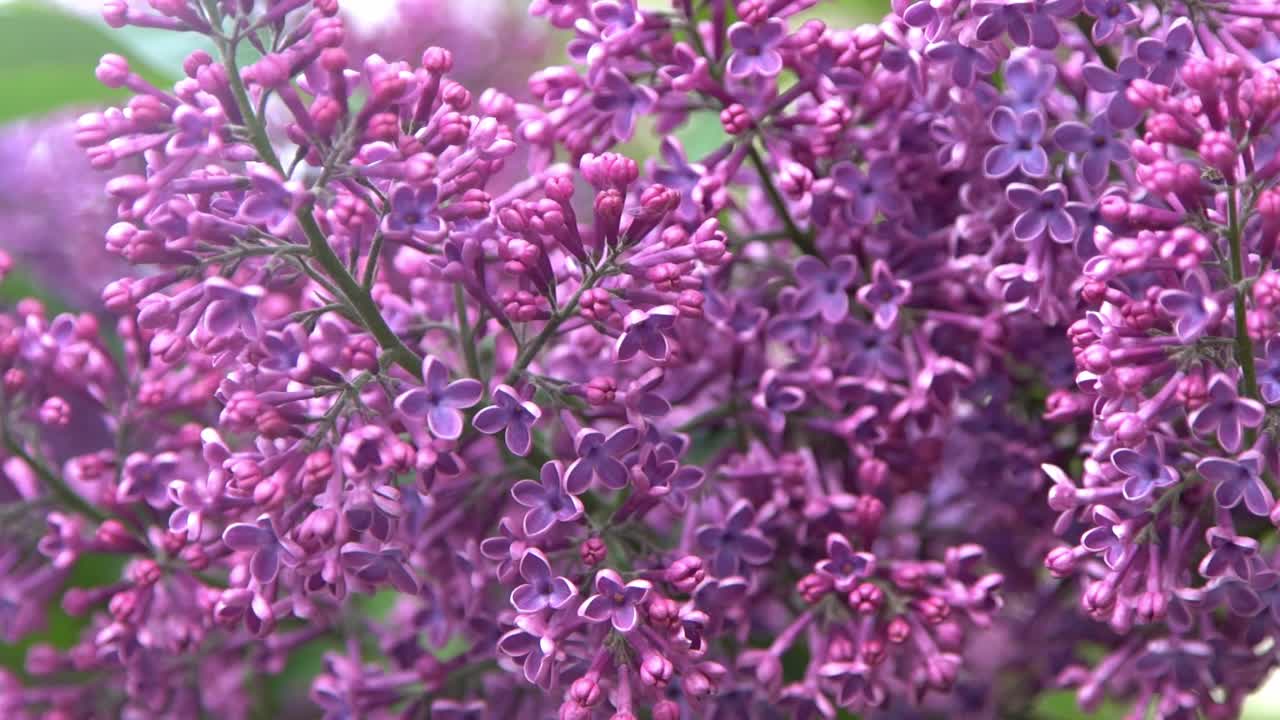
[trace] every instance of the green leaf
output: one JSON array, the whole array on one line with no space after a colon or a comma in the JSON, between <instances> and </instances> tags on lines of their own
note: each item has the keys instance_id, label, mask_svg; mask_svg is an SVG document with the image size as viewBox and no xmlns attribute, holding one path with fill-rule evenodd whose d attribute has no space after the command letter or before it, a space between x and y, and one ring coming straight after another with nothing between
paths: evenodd
<instances>
[{"instance_id":1,"label":"green leaf","mask_svg":"<svg viewBox=\"0 0 1280 720\"><path fill-rule=\"evenodd\" d=\"M106 88L97 81L94 71L100 57L107 53L118 53L128 58L134 70L153 83L166 87L173 80L150 66L121 42L107 33L107 28L41 3L28 1L0 6L0 95L6 99L0 106L0 123L31 115L38 115L69 105L88 105L122 101L130 95L128 91Z\"/></svg>"}]
</instances>

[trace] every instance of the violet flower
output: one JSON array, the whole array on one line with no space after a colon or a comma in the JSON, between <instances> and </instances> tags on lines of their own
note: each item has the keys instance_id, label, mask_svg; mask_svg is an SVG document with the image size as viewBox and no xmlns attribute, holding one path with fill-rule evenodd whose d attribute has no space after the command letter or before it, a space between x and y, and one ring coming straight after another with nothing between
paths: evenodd
<instances>
[{"instance_id":1,"label":"violet flower","mask_svg":"<svg viewBox=\"0 0 1280 720\"><path fill-rule=\"evenodd\" d=\"M454 440L461 436L463 428L463 417L460 410L476 405L483 394L483 386L479 381L467 378L449 382L448 370L440 360L433 356L428 356L423 360L422 387L411 389L398 396L395 401L396 408L407 416L420 420L425 419L433 435L443 439Z\"/></svg>"},{"instance_id":2,"label":"violet flower","mask_svg":"<svg viewBox=\"0 0 1280 720\"><path fill-rule=\"evenodd\" d=\"M539 549L531 548L526 550L520 562L520 575L526 582L513 590L510 598L512 605L518 611L524 613L537 612L545 608L558 609L564 606L577 595L577 589L567 578L554 575L547 557Z\"/></svg>"},{"instance_id":3,"label":"violet flower","mask_svg":"<svg viewBox=\"0 0 1280 720\"><path fill-rule=\"evenodd\" d=\"M544 534L556 524L571 522L583 516L583 503L565 490L560 463L552 461L544 464L540 469L540 481L522 480L512 486L511 495L520 504L530 509L524 515L523 528L525 534L532 537Z\"/></svg>"},{"instance_id":4,"label":"violet flower","mask_svg":"<svg viewBox=\"0 0 1280 720\"><path fill-rule=\"evenodd\" d=\"M652 588L651 583L645 580L634 580L625 584L616 571L608 569L597 572L594 583L595 593L586 599L577 611L579 615L594 623L609 622L616 631L627 634L636 628L639 618L639 608L648 596Z\"/></svg>"},{"instance_id":5,"label":"violet flower","mask_svg":"<svg viewBox=\"0 0 1280 720\"><path fill-rule=\"evenodd\" d=\"M494 404L479 411L473 419L473 426L482 433L493 435L505 431L504 438L506 446L513 454L522 457L528 455L532 447L532 427L542 415L541 410L536 404L521 397L513 387L501 384L494 388L493 395Z\"/></svg>"}]
</instances>

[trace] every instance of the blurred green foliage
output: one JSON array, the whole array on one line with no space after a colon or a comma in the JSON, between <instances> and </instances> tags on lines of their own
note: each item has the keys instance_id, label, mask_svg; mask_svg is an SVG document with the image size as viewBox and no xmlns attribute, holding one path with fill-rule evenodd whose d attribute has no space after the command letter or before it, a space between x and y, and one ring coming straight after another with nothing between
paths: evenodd
<instances>
[{"instance_id":1,"label":"blurred green foliage","mask_svg":"<svg viewBox=\"0 0 1280 720\"><path fill-rule=\"evenodd\" d=\"M131 52L119 39L109 36L105 25L69 15L48 3L27 1L0 5L0 99L0 123L27 116L34 116L69 106L93 105L128 98L126 92L103 87L93 74L98 60L105 53L117 53L128 57L135 71L152 82L166 86L173 80L152 67L135 52Z\"/></svg>"}]
</instances>

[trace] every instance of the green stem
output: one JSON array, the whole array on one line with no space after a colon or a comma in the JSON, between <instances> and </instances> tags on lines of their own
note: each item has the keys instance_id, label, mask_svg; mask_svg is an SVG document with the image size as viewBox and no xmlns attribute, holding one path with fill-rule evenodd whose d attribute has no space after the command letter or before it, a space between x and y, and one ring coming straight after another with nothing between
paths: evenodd
<instances>
[{"instance_id":1,"label":"green stem","mask_svg":"<svg viewBox=\"0 0 1280 720\"><path fill-rule=\"evenodd\" d=\"M540 333L520 350L516 361L505 376L503 382L508 385L517 381L546 344L556 333L561 324L574 314L583 293L612 270L611 265L616 255L611 255L599 268L591 271L584 277L583 281L565 305L549 319Z\"/></svg>"},{"instance_id":2,"label":"green stem","mask_svg":"<svg viewBox=\"0 0 1280 720\"><path fill-rule=\"evenodd\" d=\"M334 252L314 217L312 203L306 203L296 211L296 217L307 239L313 257L332 280L368 330L394 361L415 377L420 376L422 371L422 359L402 342L386 323L370 294L351 275L342 261ZM283 169L263 125L255 113L241 78L235 58L235 45L224 37L218 40L222 60L227 70L231 90L255 149L266 162L283 175ZM211 19L217 18L214 0L204 0Z\"/></svg>"},{"instance_id":3,"label":"green stem","mask_svg":"<svg viewBox=\"0 0 1280 720\"><path fill-rule=\"evenodd\" d=\"M461 342L469 375L477 379L481 378L480 367L477 349L475 345L473 329L467 317L466 310L466 300L464 291L461 284L455 284L454 291L454 299L456 308L459 337Z\"/></svg>"},{"instance_id":4,"label":"green stem","mask_svg":"<svg viewBox=\"0 0 1280 720\"><path fill-rule=\"evenodd\" d=\"M748 147L748 157L759 175L762 184L776 213L783 221L788 235L799 249L806 254L821 257L810 234L801 230L792 218L781 194L774 184L765 161L755 146L751 143Z\"/></svg>"},{"instance_id":5,"label":"green stem","mask_svg":"<svg viewBox=\"0 0 1280 720\"><path fill-rule=\"evenodd\" d=\"M1260 400L1257 384L1253 342L1249 335L1247 325L1247 311L1245 293L1242 283L1244 275L1244 263L1242 247L1242 234L1238 214L1236 189L1232 188L1228 194L1228 224L1227 235L1230 248L1230 278L1235 287L1234 308L1236 330L1235 345L1235 357L1242 369L1244 394L1255 400Z\"/></svg>"},{"instance_id":6,"label":"green stem","mask_svg":"<svg viewBox=\"0 0 1280 720\"><path fill-rule=\"evenodd\" d=\"M110 519L110 515L95 507L79 495L60 477L32 455L9 433L5 432L3 437L6 448L15 456L22 460L37 474L44 484L63 506L100 524Z\"/></svg>"}]
</instances>

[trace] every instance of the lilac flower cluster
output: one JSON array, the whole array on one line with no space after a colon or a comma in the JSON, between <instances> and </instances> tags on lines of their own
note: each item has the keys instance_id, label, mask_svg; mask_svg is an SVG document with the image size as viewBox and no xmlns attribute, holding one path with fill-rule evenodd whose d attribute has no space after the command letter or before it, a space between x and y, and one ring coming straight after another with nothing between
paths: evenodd
<instances>
[{"instance_id":1,"label":"lilac flower cluster","mask_svg":"<svg viewBox=\"0 0 1280 720\"><path fill-rule=\"evenodd\" d=\"M0 612L7 640L35 634L51 602L89 623L73 647L32 646L23 676L0 674L4 717L248 717L260 711L254 679L280 671L307 648L327 649L302 717L595 718L1025 716L1044 690L1072 686L1086 710L1111 697L1160 718L1231 717L1280 659L1280 559L1273 550L1280 362L1280 210L1276 10L1249 2L1143 5L1116 0L902 1L882 23L843 30L800 16L810 1L679 2L662 11L620 0L533 0L530 13L570 33L567 64L534 73L526 97L468 89L451 78L453 53L433 46L411 60L352 56L337 0L107 0L107 22L202 34L217 52L192 52L174 88L155 88L114 55L102 58L97 78L135 93L125 106L81 117L75 136L95 167L120 171L105 187L117 213L105 247L146 271L108 284L101 295L117 326L23 302L0 318ZM120 578L105 586L71 586L72 566L122 558ZM691 157L678 138L683 127L710 121L724 130L716 145ZM657 155L640 163L619 153L620 144L654 131Z\"/></svg>"}]
</instances>

